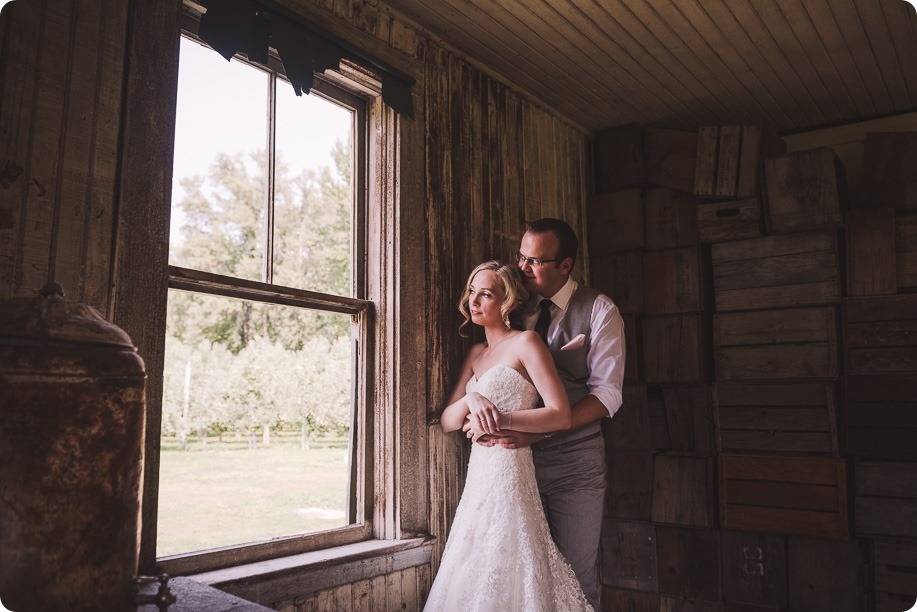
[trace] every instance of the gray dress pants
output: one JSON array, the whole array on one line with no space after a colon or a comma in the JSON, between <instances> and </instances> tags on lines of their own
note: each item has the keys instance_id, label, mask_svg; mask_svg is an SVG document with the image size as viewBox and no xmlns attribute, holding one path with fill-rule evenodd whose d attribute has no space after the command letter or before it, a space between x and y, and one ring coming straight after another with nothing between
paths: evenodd
<instances>
[{"instance_id":1,"label":"gray dress pants","mask_svg":"<svg viewBox=\"0 0 917 612\"><path fill-rule=\"evenodd\" d=\"M533 455L540 495L552 536L566 560L572 567L590 603L598 611L598 555L603 514L606 479L605 445L601 432L587 437L544 449L535 449Z\"/></svg>"}]
</instances>

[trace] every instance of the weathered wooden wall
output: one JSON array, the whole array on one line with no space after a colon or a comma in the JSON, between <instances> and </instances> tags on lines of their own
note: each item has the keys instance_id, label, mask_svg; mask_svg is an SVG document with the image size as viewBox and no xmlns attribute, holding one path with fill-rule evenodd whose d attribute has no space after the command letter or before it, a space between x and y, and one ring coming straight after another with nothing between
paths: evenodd
<instances>
[{"instance_id":1,"label":"weathered wooden wall","mask_svg":"<svg viewBox=\"0 0 917 612\"><path fill-rule=\"evenodd\" d=\"M33 3L15 3L5 8L0 26L0 105L0 277L0 298L31 295L52 277L64 286L68 298L80 300L108 314L110 305L112 250L118 183L118 163L128 6L126 2L101 0L94 2L40 0Z\"/></svg>"}]
</instances>

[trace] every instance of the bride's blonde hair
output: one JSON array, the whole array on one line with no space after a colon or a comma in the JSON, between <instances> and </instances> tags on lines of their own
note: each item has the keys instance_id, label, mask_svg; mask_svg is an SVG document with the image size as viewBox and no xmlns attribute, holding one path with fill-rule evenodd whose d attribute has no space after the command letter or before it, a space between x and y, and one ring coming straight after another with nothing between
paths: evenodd
<instances>
[{"instance_id":1,"label":"bride's blonde hair","mask_svg":"<svg viewBox=\"0 0 917 612\"><path fill-rule=\"evenodd\" d=\"M522 274L517 266L495 260L491 260L483 263L474 268L468 277L458 308L464 319L459 328L459 332L462 337L469 337L465 332L465 328L471 320L470 312L468 307L471 283L478 272L486 270L493 271L502 284L504 292L503 301L500 308L502 320L506 328L524 329L521 317L522 306L528 297L528 292L524 286Z\"/></svg>"}]
</instances>

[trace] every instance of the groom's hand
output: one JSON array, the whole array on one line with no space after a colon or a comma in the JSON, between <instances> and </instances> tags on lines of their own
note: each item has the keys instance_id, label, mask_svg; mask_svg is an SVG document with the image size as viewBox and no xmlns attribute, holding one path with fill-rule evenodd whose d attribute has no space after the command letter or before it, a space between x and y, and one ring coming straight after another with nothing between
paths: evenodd
<instances>
[{"instance_id":1,"label":"groom's hand","mask_svg":"<svg viewBox=\"0 0 917 612\"><path fill-rule=\"evenodd\" d=\"M504 429L494 435L488 436L490 445L498 444L507 449L517 449L527 447L544 439L546 434L525 432Z\"/></svg>"}]
</instances>

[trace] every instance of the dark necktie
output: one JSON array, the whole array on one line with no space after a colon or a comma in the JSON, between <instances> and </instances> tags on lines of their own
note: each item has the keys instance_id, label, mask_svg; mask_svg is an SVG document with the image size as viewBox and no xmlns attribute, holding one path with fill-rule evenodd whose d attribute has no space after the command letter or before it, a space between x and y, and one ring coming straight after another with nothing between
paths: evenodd
<instances>
[{"instance_id":1,"label":"dark necktie","mask_svg":"<svg viewBox=\"0 0 917 612\"><path fill-rule=\"evenodd\" d=\"M547 345L547 335L548 329L551 319L551 307L553 306L553 302L548 299L544 299L539 304L541 311L535 324L534 331L538 334Z\"/></svg>"}]
</instances>

